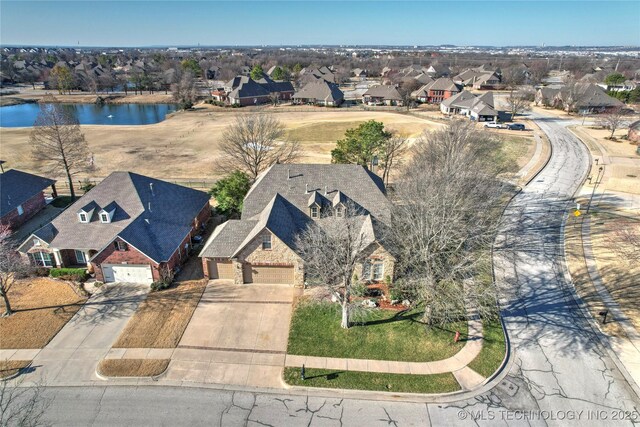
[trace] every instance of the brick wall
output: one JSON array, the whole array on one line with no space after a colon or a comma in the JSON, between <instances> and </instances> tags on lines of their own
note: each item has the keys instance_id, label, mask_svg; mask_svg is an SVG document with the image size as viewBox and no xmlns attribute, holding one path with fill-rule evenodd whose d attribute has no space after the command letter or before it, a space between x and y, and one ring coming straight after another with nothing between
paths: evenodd
<instances>
[{"instance_id":1,"label":"brick wall","mask_svg":"<svg viewBox=\"0 0 640 427\"><path fill-rule=\"evenodd\" d=\"M364 258L371 261L382 261L384 267L383 280L388 276L390 276L392 282L394 278L394 273L395 261L393 257L385 248L375 242L367 248L363 253ZM362 279L363 267L363 263L357 263L355 270L355 274Z\"/></svg>"},{"instance_id":2,"label":"brick wall","mask_svg":"<svg viewBox=\"0 0 640 427\"><path fill-rule=\"evenodd\" d=\"M160 276L159 271L159 265L144 254L132 246L127 243L127 249L124 251L119 251L115 248L115 244L111 243L108 247L103 250L98 256L93 259L92 264L96 276L96 280L100 281L104 281L104 276L100 266L103 264L120 264L124 263L131 264L146 264L152 266L152 274L154 280L159 280ZM116 238L117 241L125 242L119 238Z\"/></svg>"},{"instance_id":3,"label":"brick wall","mask_svg":"<svg viewBox=\"0 0 640 427\"><path fill-rule=\"evenodd\" d=\"M42 191L22 204L23 211L23 215L18 215L17 208L13 210L3 217L1 221L3 225L8 225L11 229L15 229L21 226L25 222L31 218L46 206L46 204L43 191Z\"/></svg>"}]
</instances>

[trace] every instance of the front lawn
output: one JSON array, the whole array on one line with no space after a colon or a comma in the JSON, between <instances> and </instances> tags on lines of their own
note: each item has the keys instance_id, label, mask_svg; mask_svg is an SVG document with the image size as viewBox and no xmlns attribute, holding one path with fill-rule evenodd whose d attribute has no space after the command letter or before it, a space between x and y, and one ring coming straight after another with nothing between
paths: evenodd
<instances>
[{"instance_id":1,"label":"front lawn","mask_svg":"<svg viewBox=\"0 0 640 427\"><path fill-rule=\"evenodd\" d=\"M8 293L14 314L10 316L0 318L0 349L34 349L43 348L75 314L86 300L86 298L79 296L67 283L47 278L34 278L17 281L11 288ZM4 313L4 305L0 303L0 308Z\"/></svg>"},{"instance_id":2,"label":"front lawn","mask_svg":"<svg viewBox=\"0 0 640 427\"><path fill-rule=\"evenodd\" d=\"M379 309L369 310L357 318L358 323L345 330L340 327L340 306L337 304L308 302L299 304L292 315L288 346L288 354L341 358L387 360L398 361L425 362L445 359L454 355L464 346L464 341L453 343L455 331L460 331L462 339L467 335L467 322L457 322L445 328L435 327L428 327L421 322L422 310L416 309L400 312Z\"/></svg>"},{"instance_id":3,"label":"front lawn","mask_svg":"<svg viewBox=\"0 0 640 427\"><path fill-rule=\"evenodd\" d=\"M506 350L505 339L501 323L498 320L490 322L483 322L483 334L482 349L480 354L467 366L487 378L491 376L500 366L504 358Z\"/></svg>"},{"instance_id":4,"label":"front lawn","mask_svg":"<svg viewBox=\"0 0 640 427\"><path fill-rule=\"evenodd\" d=\"M460 390L459 384L451 373L428 375L417 375L376 373L319 369L305 369L306 379L302 381L299 368L286 367L284 371L284 379L286 383L297 386L363 390L382 391L401 393L422 393L426 394L439 393L447 393Z\"/></svg>"}]
</instances>

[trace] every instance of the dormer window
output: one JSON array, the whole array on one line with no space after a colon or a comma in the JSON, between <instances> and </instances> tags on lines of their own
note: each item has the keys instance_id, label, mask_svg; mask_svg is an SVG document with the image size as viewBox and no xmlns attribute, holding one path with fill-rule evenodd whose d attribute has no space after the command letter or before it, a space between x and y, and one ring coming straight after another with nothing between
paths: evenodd
<instances>
[{"instance_id":1,"label":"dormer window","mask_svg":"<svg viewBox=\"0 0 640 427\"><path fill-rule=\"evenodd\" d=\"M319 216L319 209L318 205L312 205L310 209L310 214L311 218L318 218Z\"/></svg>"},{"instance_id":2,"label":"dormer window","mask_svg":"<svg viewBox=\"0 0 640 427\"><path fill-rule=\"evenodd\" d=\"M338 204L335 208L335 213L336 217L340 217L340 218L344 216L344 207L342 204Z\"/></svg>"},{"instance_id":3,"label":"dormer window","mask_svg":"<svg viewBox=\"0 0 640 427\"><path fill-rule=\"evenodd\" d=\"M87 223L89 222L87 213L83 212L80 212L78 215L79 221L82 223Z\"/></svg>"},{"instance_id":4,"label":"dormer window","mask_svg":"<svg viewBox=\"0 0 640 427\"><path fill-rule=\"evenodd\" d=\"M110 218L108 213L104 212L103 212L101 213L100 214L100 219L102 223L108 223L110 222Z\"/></svg>"}]
</instances>

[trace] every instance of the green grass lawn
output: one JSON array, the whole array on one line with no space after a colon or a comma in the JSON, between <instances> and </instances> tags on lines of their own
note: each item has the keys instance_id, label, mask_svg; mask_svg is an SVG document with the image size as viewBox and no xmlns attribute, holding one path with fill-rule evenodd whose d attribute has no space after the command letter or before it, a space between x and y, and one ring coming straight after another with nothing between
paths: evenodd
<instances>
[{"instance_id":1,"label":"green grass lawn","mask_svg":"<svg viewBox=\"0 0 640 427\"><path fill-rule=\"evenodd\" d=\"M475 371L486 377L491 376L500 366L504 357L506 349L505 340L501 324L498 320L491 322L485 322L483 325L483 346L480 353L468 366Z\"/></svg>"},{"instance_id":2,"label":"green grass lawn","mask_svg":"<svg viewBox=\"0 0 640 427\"><path fill-rule=\"evenodd\" d=\"M305 369L306 380L302 380L300 374L300 368L287 367L284 371L284 379L288 384L300 386L345 389L351 389L411 393L444 393L458 391L460 387L455 378L451 373L427 375L390 374L382 373L376 373L319 369Z\"/></svg>"},{"instance_id":3,"label":"green grass lawn","mask_svg":"<svg viewBox=\"0 0 640 427\"><path fill-rule=\"evenodd\" d=\"M296 307L292 317L288 348L288 354L344 358L423 362L445 359L457 353L464 345L464 341L453 343L455 331L460 331L462 337L467 336L467 322L458 322L445 328L427 327L421 322L422 311L418 309L402 312L373 309L358 318L358 323L345 330L340 327L340 308L339 304L323 303L302 303Z\"/></svg>"}]
</instances>

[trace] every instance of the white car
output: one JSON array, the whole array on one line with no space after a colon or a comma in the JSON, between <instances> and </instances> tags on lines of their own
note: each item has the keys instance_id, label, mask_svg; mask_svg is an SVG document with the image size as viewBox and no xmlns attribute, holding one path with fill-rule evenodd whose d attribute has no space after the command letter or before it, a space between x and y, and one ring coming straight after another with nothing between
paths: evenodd
<instances>
[{"instance_id":1,"label":"white car","mask_svg":"<svg viewBox=\"0 0 640 427\"><path fill-rule=\"evenodd\" d=\"M484 127L489 128L503 129L507 128L507 125L493 121L491 122L489 122L485 123Z\"/></svg>"}]
</instances>

